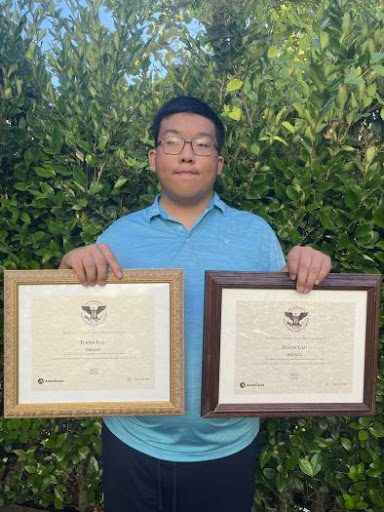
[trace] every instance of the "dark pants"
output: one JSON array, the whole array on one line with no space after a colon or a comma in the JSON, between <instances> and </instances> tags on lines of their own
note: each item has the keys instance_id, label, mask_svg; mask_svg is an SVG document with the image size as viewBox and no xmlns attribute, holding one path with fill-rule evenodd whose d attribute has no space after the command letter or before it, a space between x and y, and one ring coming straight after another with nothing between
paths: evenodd
<instances>
[{"instance_id":1,"label":"dark pants","mask_svg":"<svg viewBox=\"0 0 384 512\"><path fill-rule=\"evenodd\" d=\"M165 461L148 456L127 446L112 434L104 424L103 429L103 472L104 512L250 512L254 501L257 446L256 440L243 450L231 456L203 462L173 462Z\"/></svg>"}]
</instances>

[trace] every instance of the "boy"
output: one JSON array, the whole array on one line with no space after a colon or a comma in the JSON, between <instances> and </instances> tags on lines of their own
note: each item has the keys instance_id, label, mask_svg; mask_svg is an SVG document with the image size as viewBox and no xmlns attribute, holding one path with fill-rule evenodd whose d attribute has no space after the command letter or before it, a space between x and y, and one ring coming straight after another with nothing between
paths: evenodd
<instances>
[{"instance_id":1,"label":"boy","mask_svg":"<svg viewBox=\"0 0 384 512\"><path fill-rule=\"evenodd\" d=\"M105 499L105 512L152 512L156 511L199 512L250 512L255 491L254 476L256 465L256 439L260 424L257 418L202 419L200 415L204 280L204 270L233 270L272 271L287 270L300 292L307 292L326 277L331 266L329 257L308 247L295 247L288 253L286 266L278 240L269 225L258 216L230 208L213 191L216 178L223 170L223 157L219 155L225 139L223 123L207 104L196 98L179 96L164 104L154 117L152 128L156 146L148 154L150 168L158 177L162 192L150 207L123 217L111 225L99 238L97 244L75 249L64 256L60 268L73 268L84 285L105 284L108 269L121 278L121 268L184 268L185 306L186 409L184 417L116 417L104 419L103 442L103 487Z\"/></svg>"}]
</instances>

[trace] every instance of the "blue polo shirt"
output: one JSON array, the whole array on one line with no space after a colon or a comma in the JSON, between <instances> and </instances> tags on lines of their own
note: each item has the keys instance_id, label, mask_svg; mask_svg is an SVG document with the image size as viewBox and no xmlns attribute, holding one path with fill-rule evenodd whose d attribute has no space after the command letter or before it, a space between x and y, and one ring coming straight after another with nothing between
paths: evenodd
<instances>
[{"instance_id":1,"label":"blue polo shirt","mask_svg":"<svg viewBox=\"0 0 384 512\"><path fill-rule=\"evenodd\" d=\"M114 223L99 237L98 242L108 244L122 268L182 268L184 272L185 310L185 387L186 412L183 416L139 416L108 417L103 420L115 436L131 447L153 457L173 461L200 461L214 459L230 455L246 447L258 433L260 421L256 418L217 418L205 419L200 417L202 361L204 291L204 270L267 271L278 271L286 264L280 245L270 226L261 218L253 214L231 208L214 194L207 208L196 220L191 229L186 229L181 223L169 217L160 205L158 196L150 207L123 217Z\"/></svg>"}]
</instances>

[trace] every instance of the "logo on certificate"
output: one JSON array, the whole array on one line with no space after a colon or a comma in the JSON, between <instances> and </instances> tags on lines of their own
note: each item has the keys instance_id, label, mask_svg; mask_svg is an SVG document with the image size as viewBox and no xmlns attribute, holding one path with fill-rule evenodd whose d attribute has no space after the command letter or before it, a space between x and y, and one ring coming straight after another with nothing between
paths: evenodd
<instances>
[{"instance_id":1,"label":"logo on certificate","mask_svg":"<svg viewBox=\"0 0 384 512\"><path fill-rule=\"evenodd\" d=\"M297 332L304 329L308 323L308 312L301 308L296 307L290 309L284 313L285 317L283 320L286 327L293 332Z\"/></svg>"},{"instance_id":2,"label":"logo on certificate","mask_svg":"<svg viewBox=\"0 0 384 512\"><path fill-rule=\"evenodd\" d=\"M243 381L244 382L240 382L239 387L240 385L240 388L252 387L263 388L265 386L264 383L247 383Z\"/></svg>"},{"instance_id":3,"label":"logo on certificate","mask_svg":"<svg viewBox=\"0 0 384 512\"><path fill-rule=\"evenodd\" d=\"M99 325L104 322L107 315L106 310L106 306L101 303L97 301L90 301L80 307L82 308L81 315L83 321L89 325L95 326Z\"/></svg>"}]
</instances>

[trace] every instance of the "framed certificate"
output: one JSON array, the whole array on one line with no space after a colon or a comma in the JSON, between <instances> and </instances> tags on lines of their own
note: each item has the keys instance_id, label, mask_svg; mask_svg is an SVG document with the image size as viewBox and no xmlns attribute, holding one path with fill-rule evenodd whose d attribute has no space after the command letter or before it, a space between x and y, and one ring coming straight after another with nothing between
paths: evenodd
<instances>
[{"instance_id":1,"label":"framed certificate","mask_svg":"<svg viewBox=\"0 0 384 512\"><path fill-rule=\"evenodd\" d=\"M5 271L5 315L4 410L5 417L53 417L149 414L153 415L184 414L183 307L183 271L179 269L148 269L144 270L125 270L122 280L110 276L105 286L81 286L72 270Z\"/></svg>"},{"instance_id":2,"label":"framed certificate","mask_svg":"<svg viewBox=\"0 0 384 512\"><path fill-rule=\"evenodd\" d=\"M206 272L202 404L202 415L206 417L235 416L281 416L374 415L376 382L377 374L380 275L344 274L331 274L308 294L301 294L295 291L295 283L284 273L228 272Z\"/></svg>"}]
</instances>

